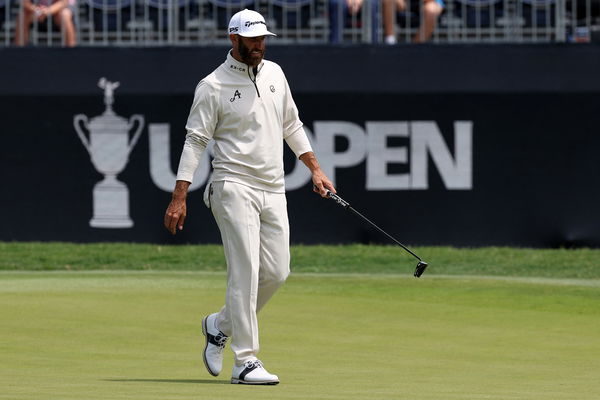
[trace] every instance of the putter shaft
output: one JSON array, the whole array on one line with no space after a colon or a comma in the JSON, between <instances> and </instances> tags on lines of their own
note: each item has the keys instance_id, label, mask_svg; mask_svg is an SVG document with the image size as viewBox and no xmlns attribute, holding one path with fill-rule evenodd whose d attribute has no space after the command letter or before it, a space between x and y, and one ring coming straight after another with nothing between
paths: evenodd
<instances>
[{"instance_id":1,"label":"putter shaft","mask_svg":"<svg viewBox=\"0 0 600 400\"><path fill-rule=\"evenodd\" d=\"M335 194L328 190L327 191L327 197L333 200L339 205L348 210L352 212L371 225L391 240L400 246L419 261L415 270L414 275L415 277L419 278L427 267L429 265L421 259L421 258L400 242L377 225L358 211L351 206L350 203L341 198L339 195Z\"/></svg>"},{"instance_id":2,"label":"putter shaft","mask_svg":"<svg viewBox=\"0 0 600 400\"><path fill-rule=\"evenodd\" d=\"M346 209L351 211L370 224L386 236L404 249L413 256L420 261L422 261L422 259L408 248L373 222L359 212L351 206L348 202L343 199L338 195L331 192L332 191L327 190L328 197L332 199L337 203Z\"/></svg>"}]
</instances>

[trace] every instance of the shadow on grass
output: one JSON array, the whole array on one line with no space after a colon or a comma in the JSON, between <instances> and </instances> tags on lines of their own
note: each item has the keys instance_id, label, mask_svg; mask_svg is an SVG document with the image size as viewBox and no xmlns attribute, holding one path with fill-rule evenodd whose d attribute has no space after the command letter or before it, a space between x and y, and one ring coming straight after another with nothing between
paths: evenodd
<instances>
[{"instance_id":1,"label":"shadow on grass","mask_svg":"<svg viewBox=\"0 0 600 400\"><path fill-rule=\"evenodd\" d=\"M117 382L144 382L149 383L147 382L158 383L179 383L202 384L230 384L230 380L225 380L191 379L104 379L104 381Z\"/></svg>"}]
</instances>

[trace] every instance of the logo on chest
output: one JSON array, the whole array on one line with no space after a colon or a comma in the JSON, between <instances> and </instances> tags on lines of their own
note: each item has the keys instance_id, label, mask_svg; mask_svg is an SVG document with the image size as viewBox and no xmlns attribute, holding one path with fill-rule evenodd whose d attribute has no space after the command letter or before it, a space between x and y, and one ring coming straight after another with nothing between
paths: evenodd
<instances>
[{"instance_id":1,"label":"logo on chest","mask_svg":"<svg viewBox=\"0 0 600 400\"><path fill-rule=\"evenodd\" d=\"M241 99L241 93L237 90L236 90L232 98L230 98L230 102L233 102L237 99L235 98Z\"/></svg>"}]
</instances>

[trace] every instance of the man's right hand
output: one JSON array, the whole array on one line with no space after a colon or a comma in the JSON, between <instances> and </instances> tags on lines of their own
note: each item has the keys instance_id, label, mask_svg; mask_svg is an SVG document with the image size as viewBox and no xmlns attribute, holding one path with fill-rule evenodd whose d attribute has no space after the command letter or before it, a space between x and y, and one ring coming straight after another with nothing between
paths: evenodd
<instances>
[{"instance_id":1,"label":"man's right hand","mask_svg":"<svg viewBox=\"0 0 600 400\"><path fill-rule=\"evenodd\" d=\"M172 199L165 213L164 220L164 224L166 228L171 234L175 235L177 230L183 230L184 222L187 215L186 197L190 182L178 180L174 191Z\"/></svg>"},{"instance_id":2,"label":"man's right hand","mask_svg":"<svg viewBox=\"0 0 600 400\"><path fill-rule=\"evenodd\" d=\"M171 234L175 235L177 229L182 230L186 216L186 201L173 199L170 203L166 211L164 219L164 224L167 229Z\"/></svg>"}]
</instances>

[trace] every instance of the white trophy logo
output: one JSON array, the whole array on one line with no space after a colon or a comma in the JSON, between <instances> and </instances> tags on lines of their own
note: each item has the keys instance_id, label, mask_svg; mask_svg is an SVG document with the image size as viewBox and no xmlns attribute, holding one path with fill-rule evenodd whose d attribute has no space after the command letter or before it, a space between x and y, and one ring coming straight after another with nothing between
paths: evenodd
<instances>
[{"instance_id":1,"label":"white trophy logo","mask_svg":"<svg viewBox=\"0 0 600 400\"><path fill-rule=\"evenodd\" d=\"M140 115L134 115L128 120L115 114L111 107L114 101L114 90L119 86L119 82L110 82L104 77L99 80L98 85L104 92L105 113L89 120L85 114L74 115L74 127L83 144L89 153L92 163L98 172L104 174L104 179L96 184L93 190L93 217L90 221L90 226L96 228L129 228L134 225L129 215L129 194L127 186L117 179L117 175L123 171L127 164L130 152L137 142L144 126L144 117ZM130 142L128 133L134 126L137 120L137 127ZM89 133L89 141L85 134L82 124Z\"/></svg>"}]
</instances>

